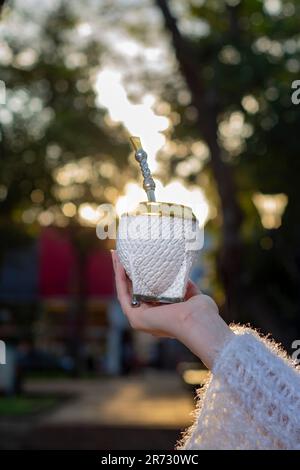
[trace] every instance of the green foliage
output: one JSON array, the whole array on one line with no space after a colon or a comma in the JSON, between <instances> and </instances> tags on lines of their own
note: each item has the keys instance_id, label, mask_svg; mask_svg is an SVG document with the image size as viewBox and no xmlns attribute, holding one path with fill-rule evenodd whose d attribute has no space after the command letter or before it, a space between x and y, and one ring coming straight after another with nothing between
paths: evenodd
<instances>
[{"instance_id":1,"label":"green foliage","mask_svg":"<svg viewBox=\"0 0 300 470\"><path fill-rule=\"evenodd\" d=\"M96 98L93 86L93 68L99 68L103 50L101 44L92 39L83 41L76 37L76 27L80 21L64 3L60 9L50 14L41 30L33 40L27 44L8 34L6 40L12 55L11 61L1 67L1 78L5 82L8 102L5 116L6 120L2 118L1 135L0 183L3 196L0 205L0 220L3 238L8 232L4 229L8 224L11 232L35 235L40 228L35 219L40 212L50 209L59 215L66 225L68 221L61 212L61 204L71 201L78 207L80 203L92 201L97 203L108 202L104 193L105 186L112 184L121 191L124 181L115 174L111 179L100 174L99 166L103 162L112 162L116 168L126 168L129 149L123 130L117 127L112 130L105 122L104 111L98 108L95 102ZM58 185L55 175L58 170L70 162L75 163L84 158L88 159L90 176L75 185L68 196L68 191L61 197L62 187ZM23 219L27 209L33 209L32 224ZM25 51L29 57L26 63L22 57ZM100 189L91 193L91 181L94 189ZM32 28L39 26L32 21ZM14 14L9 9L7 15Z\"/></svg>"},{"instance_id":2,"label":"green foliage","mask_svg":"<svg viewBox=\"0 0 300 470\"><path fill-rule=\"evenodd\" d=\"M191 0L187 2L169 1L178 22L178 26L191 48L199 77L203 85L203 97L218 114L219 138L223 158L232 169L238 189L238 199L244 213L242 232L245 250L241 276L243 283L263 301L264 308L269 309L281 320L297 326L300 300L299 293L300 226L298 222L300 199L298 144L300 107L291 103L292 82L300 78L299 28L300 6L299 1L285 0L274 2L255 0ZM0 224L8 235L10 226L18 227L18 233L35 234L32 224L25 224L21 216L27 208L36 207L40 210L56 207L69 200L77 205L87 201L106 202L105 191L94 192L95 187L105 189L109 184L121 191L132 170L127 168L129 150L124 134L119 127L108 127L103 111L95 105L95 92L91 85L94 70L98 69L104 55L114 56L108 45L101 42L101 31L96 41L76 37L76 26L80 20L65 1L63 7L49 17L40 33L38 42L30 45L38 57L33 66L20 67L16 59L25 46L13 37L5 38L13 53L14 61L1 68L1 77L6 83L9 95L19 93L19 101L28 103L22 109L14 112L12 121L1 124L0 197L7 186L8 192L0 206L1 215ZM217 208L217 216L209 224L208 230L216 239L220 229L219 196L211 173L209 155L198 155L203 170L181 176L179 166L195 154L193 144L203 141L203 133L198 124L196 111L190 100L188 90L176 65L172 69L163 62L160 69L151 70L144 58L140 57L134 70L126 64L126 57L113 57L126 67L127 86L136 80L141 88L151 92L170 105L170 118L172 125L166 134L168 140L182 146L170 156L161 151L162 179L166 181L174 176L203 187L212 206ZM147 1L129 4L121 2L99 2L98 16L103 15L108 24L115 25L144 47L153 46L153 37L165 45L170 40L161 24L153 22L152 17L160 11ZM284 193L289 198L280 228L272 230L265 229L251 197L257 192L269 194ZM58 195L55 171L69 162L79 161L84 157L90 157L92 172L91 178L75 185L75 191L63 202ZM106 178L98 170L97 163L102 161L112 162L123 171ZM43 201L32 202L32 192L35 188L43 192ZM126 23L125 17L130 9L136 20ZM265 313L258 310L257 317ZM29 100L34 111L30 112Z\"/></svg>"},{"instance_id":3,"label":"green foliage","mask_svg":"<svg viewBox=\"0 0 300 470\"><path fill-rule=\"evenodd\" d=\"M261 300L260 307L270 311L275 321L298 327L298 321L300 300L299 293L300 273L299 268L300 250L299 246L300 228L297 218L300 211L300 187L299 183L300 161L298 157L299 141L300 105L294 105L291 100L292 82L300 77L299 19L300 15L300 4L296 1L278 1L278 11L272 10L272 3L252 0L238 1L221 1L207 0L200 2L189 1L177 16L178 27L190 45L197 63L198 74L203 85L203 96L218 113L219 129L219 139L224 159L232 169L237 185L239 202L244 212L242 232L245 248L242 276L243 284ZM162 157L170 174L176 174L178 165L192 154L192 143L203 135L195 118L191 119L187 109L191 105L181 102L175 78L171 77L167 81L164 97L180 116L179 122L170 138L186 142L186 153L179 158L175 155L169 161ZM270 230L263 227L252 197L257 191L266 194L285 193L289 199L280 228ZM205 160L202 173L189 175L189 181L199 183L206 189L209 199L216 201L211 178L206 179L205 174L210 175L209 160ZM191 32L193 24L204 24L203 34L189 34L187 26L182 30L183 21L189 19ZM264 310L245 314L248 319L252 316L259 326L259 316L264 314ZM232 116L236 116L237 132L229 126ZM209 230L216 231L218 223L209 223ZM175 13L178 2L169 2ZM238 127L239 120L243 120L243 126ZM247 301L244 309L248 309ZM237 146L233 145L236 138Z\"/></svg>"}]
</instances>

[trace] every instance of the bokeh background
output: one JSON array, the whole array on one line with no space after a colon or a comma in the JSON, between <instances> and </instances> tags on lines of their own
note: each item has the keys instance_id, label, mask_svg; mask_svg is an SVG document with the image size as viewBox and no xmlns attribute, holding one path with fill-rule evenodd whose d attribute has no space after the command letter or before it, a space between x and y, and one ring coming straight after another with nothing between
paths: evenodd
<instances>
[{"instance_id":1,"label":"bokeh background","mask_svg":"<svg viewBox=\"0 0 300 470\"><path fill-rule=\"evenodd\" d=\"M295 0L112 0L27 0L1 1L0 39L0 339L6 342L7 365L0 365L0 449L18 449L171 449L191 419L195 387L202 384L207 374L202 365L175 340L163 340L130 330L116 300L109 249L114 247L114 240L100 240L95 228L106 224L100 204L111 203L118 214L144 199L141 178L127 139L130 134L141 136L158 188L158 199L191 205L205 231L205 244L192 276L202 289L215 298L226 321L249 323L282 343L289 353L293 352L292 342L300 338L299 118L300 106L292 103L292 83L300 77L300 4Z\"/></svg>"}]
</instances>

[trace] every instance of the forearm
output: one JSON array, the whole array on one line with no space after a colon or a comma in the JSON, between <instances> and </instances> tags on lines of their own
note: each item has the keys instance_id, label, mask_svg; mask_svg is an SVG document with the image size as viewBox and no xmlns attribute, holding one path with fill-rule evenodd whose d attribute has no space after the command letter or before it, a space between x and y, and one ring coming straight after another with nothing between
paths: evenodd
<instances>
[{"instance_id":1,"label":"forearm","mask_svg":"<svg viewBox=\"0 0 300 470\"><path fill-rule=\"evenodd\" d=\"M181 327L178 335L181 342L187 347L210 369L212 369L217 356L222 350L227 342L235 335L219 314L217 308L199 310L199 305L195 303L195 308L190 311L185 317L183 321L183 326ZM203 296L205 302L213 302L209 297Z\"/></svg>"}]
</instances>

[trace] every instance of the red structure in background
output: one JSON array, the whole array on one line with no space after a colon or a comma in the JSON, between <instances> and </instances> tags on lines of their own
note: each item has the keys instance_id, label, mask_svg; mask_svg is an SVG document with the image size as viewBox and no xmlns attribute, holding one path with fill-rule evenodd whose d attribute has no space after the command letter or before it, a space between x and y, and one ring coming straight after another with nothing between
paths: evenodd
<instances>
[{"instance_id":1,"label":"red structure in background","mask_svg":"<svg viewBox=\"0 0 300 470\"><path fill-rule=\"evenodd\" d=\"M52 228L46 228L42 233L40 238L39 247L39 293L42 298L60 297L68 297L70 294L70 290L72 278L72 273L76 266L76 255L68 237L66 232Z\"/></svg>"},{"instance_id":2,"label":"red structure in background","mask_svg":"<svg viewBox=\"0 0 300 470\"><path fill-rule=\"evenodd\" d=\"M72 295L72 282L74 282L74 272L77 268L76 259L76 253L69 238L67 231L51 228L47 228L42 232L39 244L39 293L41 297L45 299L54 298L65 298ZM111 298L114 293L114 282L113 269L110 252L101 248L91 253L87 254L83 277L85 285L85 289L87 298Z\"/></svg>"},{"instance_id":3,"label":"red structure in background","mask_svg":"<svg viewBox=\"0 0 300 470\"><path fill-rule=\"evenodd\" d=\"M87 261L85 276L86 280L86 293L88 298L92 297L111 298L114 294L114 282L113 267L110 253L106 250L100 250L92 253L88 256Z\"/></svg>"},{"instance_id":4,"label":"red structure in background","mask_svg":"<svg viewBox=\"0 0 300 470\"><path fill-rule=\"evenodd\" d=\"M70 238L71 236L68 230L49 227L43 230L39 240L39 295L41 302L40 331L36 342L40 348L56 355L59 350L62 356L72 351L75 345L85 363L98 370L100 358L105 357L109 323L108 312L114 293L114 281L112 260L109 251L104 249L103 242L99 241L98 248L93 242L93 247L89 251L88 247L84 259L80 258L80 266L78 253Z\"/></svg>"}]
</instances>

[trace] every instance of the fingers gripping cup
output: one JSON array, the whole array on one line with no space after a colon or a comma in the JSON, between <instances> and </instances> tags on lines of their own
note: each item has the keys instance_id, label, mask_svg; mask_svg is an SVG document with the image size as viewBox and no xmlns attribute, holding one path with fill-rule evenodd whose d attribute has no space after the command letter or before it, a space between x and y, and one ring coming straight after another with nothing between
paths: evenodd
<instances>
[{"instance_id":1,"label":"fingers gripping cup","mask_svg":"<svg viewBox=\"0 0 300 470\"><path fill-rule=\"evenodd\" d=\"M120 218L117 237L117 250L119 258L132 282L133 295L132 300L133 305L138 305L140 301L168 303L180 302L184 298L188 279L193 263L197 259L202 243L202 233L199 228L199 224L189 207L170 203L156 202L154 191L155 185L147 165L145 152L141 148L139 140L136 149L136 155L143 155L143 160L139 159L143 174L147 178L146 185L144 180L144 186L149 200L138 205L135 211L123 214Z\"/></svg>"}]
</instances>

